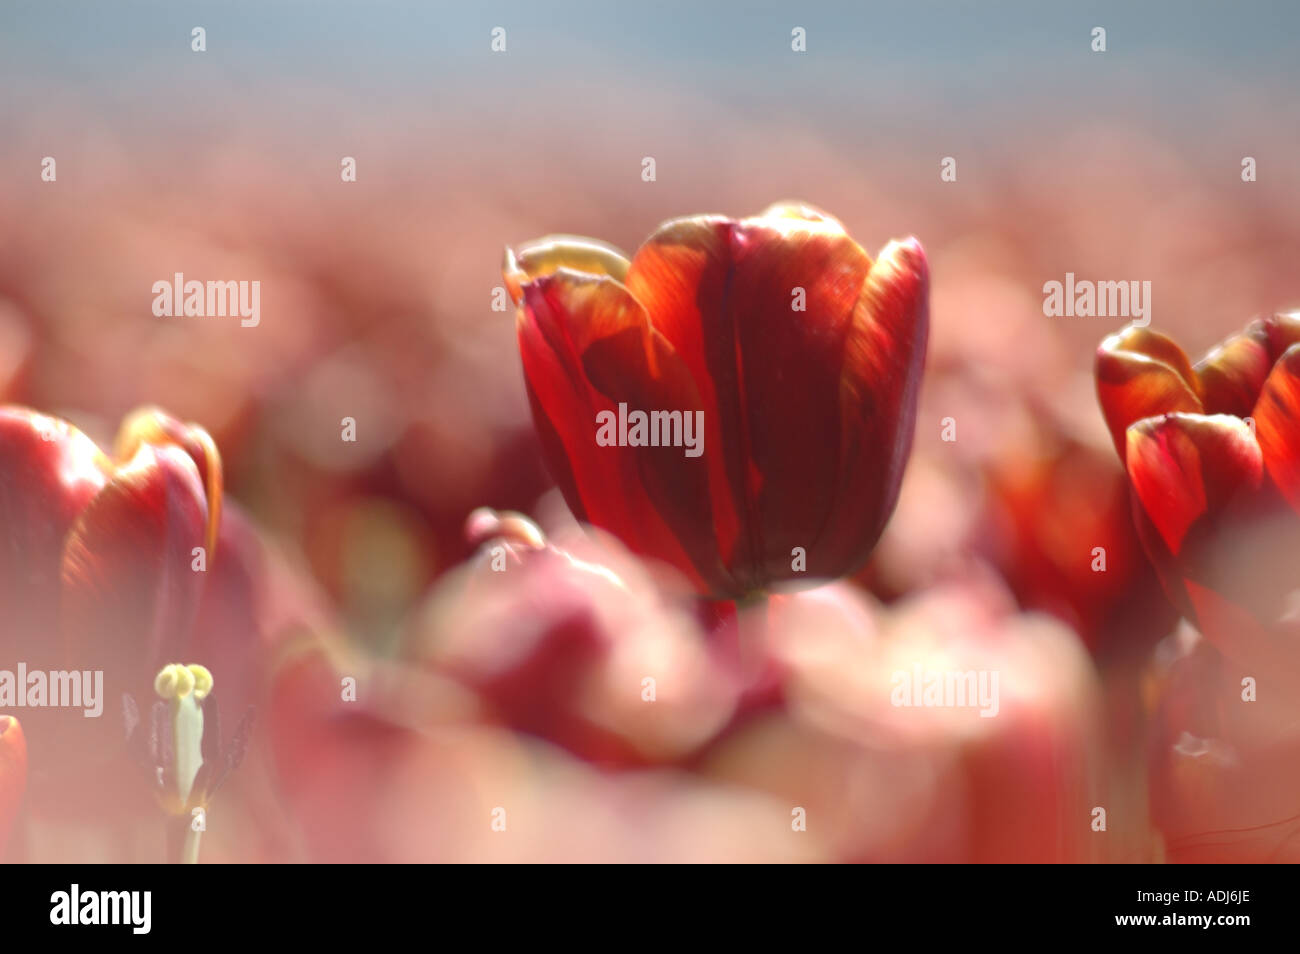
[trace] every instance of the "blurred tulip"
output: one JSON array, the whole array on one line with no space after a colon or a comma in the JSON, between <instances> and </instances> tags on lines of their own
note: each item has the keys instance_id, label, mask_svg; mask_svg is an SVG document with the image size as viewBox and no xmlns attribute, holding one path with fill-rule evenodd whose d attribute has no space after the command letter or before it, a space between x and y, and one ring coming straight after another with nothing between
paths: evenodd
<instances>
[{"instance_id":1,"label":"blurred tulip","mask_svg":"<svg viewBox=\"0 0 1300 954\"><path fill-rule=\"evenodd\" d=\"M214 443L201 428L179 422L154 408L135 413L124 422L111 457L71 424L22 408L0 408L0 519L9 541L0 553L0 603L8 610L0 624L0 658L35 669L103 670L105 691L114 705L124 691L145 691L170 647L192 632L206 575L195 571L196 560L214 561L220 521L221 465ZM33 712L26 729L35 753L58 741L46 734L55 722L82 716L50 709Z\"/></svg>"},{"instance_id":2,"label":"blurred tulip","mask_svg":"<svg viewBox=\"0 0 1300 954\"><path fill-rule=\"evenodd\" d=\"M16 718L0 714L0 861L4 860L7 841L23 799L27 778L27 762L26 745L21 726Z\"/></svg>"},{"instance_id":3,"label":"blurred tulip","mask_svg":"<svg viewBox=\"0 0 1300 954\"><path fill-rule=\"evenodd\" d=\"M911 442L928 329L928 267L918 241L891 242L874 263L837 221L814 208L776 205L753 219L695 216L663 223L631 259L594 240L554 235L506 252L505 281L516 303L519 346L535 423L553 476L577 518L613 533L635 552L677 566L702 591L717 598L745 598L784 580L839 577L863 565L893 509ZM620 435L616 447L598 439L598 425L635 412L681 414L683 438L670 446L638 446ZM681 446L692 421L701 421L695 450Z\"/></svg>"},{"instance_id":4,"label":"blurred tulip","mask_svg":"<svg viewBox=\"0 0 1300 954\"><path fill-rule=\"evenodd\" d=\"M690 614L672 602L632 556L614 542L577 537L557 543L548 541L536 525L519 515L479 511L471 516L467 530L480 547L476 560L443 581L417 616L404 649L405 657L475 691L486 702L489 717L562 746L589 761L612 765L679 761L706 742L728 720L736 701L736 684Z\"/></svg>"},{"instance_id":5,"label":"blurred tulip","mask_svg":"<svg viewBox=\"0 0 1300 954\"><path fill-rule=\"evenodd\" d=\"M1091 829L1093 807L1103 804L1099 695L1088 657L1073 634L1048 617L1016 613L1009 597L992 585L953 584L914 596L885 611L845 584L775 599L769 646L784 675L784 704L766 713L755 713L712 747L702 769L708 777L773 793L806 813L807 830L829 841L839 861L914 862L1080 862L1101 858L1101 837ZM972 691L964 699L912 685L912 694L899 693L919 672L925 680L961 678ZM978 698L981 684L993 690Z\"/></svg>"},{"instance_id":6,"label":"blurred tulip","mask_svg":"<svg viewBox=\"0 0 1300 954\"><path fill-rule=\"evenodd\" d=\"M555 699L559 711L548 722L516 731L498 725L503 707L516 716L538 714L537 700L554 698L543 667L532 667L538 682L514 685L530 699L511 711L489 680L483 697L430 668L359 656L328 640L290 646L276 671L268 718L282 794L292 809L292 823L309 860L339 862L584 862L811 861L831 858L822 837L790 838L784 805L767 794L718 784L680 770L642 768L623 760L614 772L573 756L576 746L597 757L640 750L663 757L699 740L701 728L684 720L700 717L700 694L709 687L690 684L686 693L670 683L686 669L668 664L656 703L643 700L638 666L627 690L636 703L595 701L593 720L618 709L636 713L640 726L625 718L604 732L574 717L579 699ZM477 600L503 600L502 583L459 585L436 596L419 621L468 623ZM502 618L488 634L478 660L457 627L455 649L437 661L467 678L477 665L489 666L509 633ZM476 514L471 523L492 542L512 550L538 542L533 528L515 516ZM566 675L562 658L550 662L566 686L592 681L592 660L578 656ZM509 603L518 612L529 598L545 614L549 603L540 586L519 582L529 594ZM535 573L539 582L560 580L546 564L527 572L527 554L504 574ZM418 626L412 649L426 649L431 630ZM617 692L610 666L594 669ZM460 572L494 574L489 563ZM506 652L505 670L515 666L514 655ZM577 600L569 591L553 605ZM579 572L569 584L592 581ZM527 639L519 649L537 654ZM629 630L633 646L644 641Z\"/></svg>"},{"instance_id":7,"label":"blurred tulip","mask_svg":"<svg viewBox=\"0 0 1300 954\"><path fill-rule=\"evenodd\" d=\"M1150 754L1150 796L1152 817L1165 836L1164 857L1173 863L1268 863L1300 861L1300 809L1295 802L1300 786L1300 681L1293 672L1248 670L1225 657L1190 629L1169 638L1159 652L1160 664L1150 684L1154 714Z\"/></svg>"},{"instance_id":8,"label":"blurred tulip","mask_svg":"<svg viewBox=\"0 0 1300 954\"><path fill-rule=\"evenodd\" d=\"M1292 593L1300 584L1288 557L1300 543L1300 521L1289 511L1300 503L1300 445L1296 445L1300 410L1296 400L1300 371L1300 314L1281 314L1256 321L1192 367L1174 341L1146 329L1130 328L1105 340L1098 352L1097 374L1100 403L1129 474L1135 520L1143 543L1172 601L1223 653L1254 665L1300 667L1292 626L1284 623Z\"/></svg>"},{"instance_id":9,"label":"blurred tulip","mask_svg":"<svg viewBox=\"0 0 1300 954\"><path fill-rule=\"evenodd\" d=\"M222 507L221 461L215 445L200 427L183 424L151 408L126 419L111 457L71 424L24 409L2 408L0 414L0 519L9 536L0 552L0 656L6 668L23 661L28 670L103 671L99 718L85 718L81 709L33 708L23 718L30 755L31 823L50 837L28 840L34 859L121 860L135 857L129 843L133 824L152 824L157 812L146 778L131 758L123 726L122 697L149 700L158 668L178 657L199 660L217 676L221 708L234 726L262 696L266 654L279 635L308 612L283 568L265 551L256 532L237 508ZM76 831L75 841L63 842L63 833ZM223 811L237 800L223 799Z\"/></svg>"},{"instance_id":10,"label":"blurred tulip","mask_svg":"<svg viewBox=\"0 0 1300 954\"><path fill-rule=\"evenodd\" d=\"M1142 419L1167 414L1227 415L1244 418L1267 408L1274 398L1261 406L1260 399L1271 373L1281 367L1282 378L1272 383L1274 395L1292 375L1291 366L1300 359L1288 351L1300 341L1300 313L1281 313L1253 321L1247 328L1227 339L1193 366L1178 344L1163 334L1133 325L1105 339L1097 351L1096 373L1099 401L1117 449L1124 460L1128 450L1127 428ZM1274 407L1267 411L1274 416L1280 408Z\"/></svg>"},{"instance_id":11,"label":"blurred tulip","mask_svg":"<svg viewBox=\"0 0 1300 954\"><path fill-rule=\"evenodd\" d=\"M192 625L204 576L191 570L197 548L203 548L203 566L214 557L220 523L221 465L214 443L200 427L185 425L154 409L138 412L125 421L111 457L71 424L22 408L0 408L0 482L7 490L0 499L0 518L7 530L9 543L0 554L0 602L17 610L0 621L0 645L7 658L25 659L34 666L65 660L75 668L103 668L120 673ZM146 671L138 676L146 686L151 678Z\"/></svg>"},{"instance_id":12,"label":"blurred tulip","mask_svg":"<svg viewBox=\"0 0 1300 954\"><path fill-rule=\"evenodd\" d=\"M1016 455L989 464L987 478L990 511L978 540L1025 609L1047 611L1076 629L1093 655L1111 661L1117 656L1144 658L1158 639L1171 630L1177 617L1164 599L1134 526L1126 475L1117 467L1108 446L1042 437L1033 454Z\"/></svg>"},{"instance_id":13,"label":"blurred tulip","mask_svg":"<svg viewBox=\"0 0 1300 954\"><path fill-rule=\"evenodd\" d=\"M1295 700L1300 687L1300 625L1295 608L1300 582L1292 557L1300 543L1300 448L1295 439L1300 430L1300 314L1281 314L1254 322L1192 367L1176 344L1161 335L1134 327L1106 340L1097 354L1098 391L1105 416L1127 467L1138 531L1172 601L1206 638L1180 633L1163 644L1160 658L1168 659L1153 703L1150 781L1151 814L1165 836L1166 857L1176 862L1293 860L1297 819L1293 797L1300 779L1292 768L1300 751Z\"/></svg>"}]
</instances>

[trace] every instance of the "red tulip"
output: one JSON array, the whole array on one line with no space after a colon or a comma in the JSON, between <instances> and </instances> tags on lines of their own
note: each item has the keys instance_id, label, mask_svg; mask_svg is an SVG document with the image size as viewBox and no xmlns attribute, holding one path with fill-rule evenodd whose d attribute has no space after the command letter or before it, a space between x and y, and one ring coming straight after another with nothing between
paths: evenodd
<instances>
[{"instance_id":1,"label":"red tulip","mask_svg":"<svg viewBox=\"0 0 1300 954\"><path fill-rule=\"evenodd\" d=\"M10 831L22 801L26 785L27 771L26 745L21 726L16 718L0 714L0 861L4 858L6 846Z\"/></svg>"},{"instance_id":2,"label":"red tulip","mask_svg":"<svg viewBox=\"0 0 1300 954\"><path fill-rule=\"evenodd\" d=\"M594 240L555 236L506 252L505 278L518 310L517 329L528 393L547 462L571 509L579 518L613 533L637 553L674 564L708 595L738 599L791 579L835 577L856 570L866 559L894 506L910 447L928 327L928 269L920 244L914 239L890 243L874 263L833 218L803 205L780 205L745 220L700 216L666 222L630 258Z\"/></svg>"},{"instance_id":3,"label":"red tulip","mask_svg":"<svg viewBox=\"0 0 1300 954\"><path fill-rule=\"evenodd\" d=\"M467 533L481 545L478 558L439 583L409 634L405 654L422 666L475 691L492 717L519 731L552 741L590 762L611 766L680 762L703 745L730 717L736 701L736 688L693 617L657 588L638 561L612 541L587 538L548 540L534 523L516 514L501 514L485 509L471 515ZM654 718L647 718L648 702L653 701Z\"/></svg>"},{"instance_id":4,"label":"red tulip","mask_svg":"<svg viewBox=\"0 0 1300 954\"><path fill-rule=\"evenodd\" d=\"M0 621L0 648L5 659L25 661L30 668L105 669L106 675L130 672L145 688L168 653L163 645L192 629L205 574L195 571L196 548L203 548L203 567L213 560L220 520L221 464L215 445L204 431L149 408L125 420L112 457L102 452L89 438L68 423L21 408L0 408L0 523L6 527L8 545L0 551L0 605L15 608ZM109 686L119 694L127 684Z\"/></svg>"},{"instance_id":5,"label":"red tulip","mask_svg":"<svg viewBox=\"0 0 1300 954\"><path fill-rule=\"evenodd\" d=\"M135 812L150 812L152 803L125 746L121 700L126 692L146 701L152 698L152 675L170 658L199 651L218 672L227 673L234 649L205 652L220 641L203 636L201 603L209 586L226 586L241 569L241 560L218 560L218 540L229 540L230 526L220 519L221 467L216 448L206 432L149 408L125 420L111 456L69 423L17 407L0 408L0 522L7 536L0 557L0 669L90 671L94 705L24 709L24 728L32 759L31 790L34 817L101 822L106 833ZM240 690L241 672L221 693L234 719L248 704ZM85 837L81 849L94 853Z\"/></svg>"},{"instance_id":6,"label":"red tulip","mask_svg":"<svg viewBox=\"0 0 1300 954\"><path fill-rule=\"evenodd\" d=\"M1138 530L1171 598L1223 652L1241 661L1259 665L1300 666L1300 659L1281 620L1287 609L1286 598L1299 582L1289 558L1300 539L1300 522L1286 510L1300 511L1300 315L1292 313L1257 321L1192 366L1176 343L1162 335L1135 326L1105 340L1098 352L1097 377L1101 406L1127 468Z\"/></svg>"},{"instance_id":7,"label":"red tulip","mask_svg":"<svg viewBox=\"0 0 1300 954\"><path fill-rule=\"evenodd\" d=\"M1062 619L1079 633L1093 655L1110 660L1118 654L1144 655L1173 625L1175 617L1160 591L1133 524L1127 479L1106 446L1067 439L1044 441L1035 455L1015 454L986 468L985 493L991 505L980 527L978 542L1026 609L1042 609ZM1105 572L1098 572L1094 547L1102 547L1106 558Z\"/></svg>"},{"instance_id":8,"label":"red tulip","mask_svg":"<svg viewBox=\"0 0 1300 954\"><path fill-rule=\"evenodd\" d=\"M1247 417L1266 409L1261 401L1271 374L1300 360L1287 352L1300 341L1300 313L1281 313L1257 320L1213 349L1194 366L1173 339L1144 327L1130 326L1104 340L1097 353L1096 374L1100 405L1121 458L1126 458L1128 427L1145 418L1177 413ZM1273 380L1271 387L1276 388L1280 382Z\"/></svg>"}]
</instances>

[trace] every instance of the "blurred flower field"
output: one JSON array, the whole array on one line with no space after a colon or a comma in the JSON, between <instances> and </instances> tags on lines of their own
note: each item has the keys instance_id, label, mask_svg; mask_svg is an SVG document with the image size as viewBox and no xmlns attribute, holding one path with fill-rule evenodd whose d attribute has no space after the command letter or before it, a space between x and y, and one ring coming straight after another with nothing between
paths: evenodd
<instances>
[{"instance_id":1,"label":"blurred flower field","mask_svg":"<svg viewBox=\"0 0 1300 954\"><path fill-rule=\"evenodd\" d=\"M0 159L0 670L103 670L103 713L0 705L0 858L12 862L158 862L179 851L173 828L203 809L202 862L1272 862L1300 860L1300 649L1294 643L1293 509L1299 428L1286 335L1300 301L1300 178L1294 129L1276 119L1293 86L1239 74L1199 100L1218 121L1200 141L1130 63L1099 93L1078 75L1073 111L990 99L971 123L939 79L918 81L887 103L863 104L843 82L812 106L809 92L851 69L844 50L805 73L733 50L762 81L693 80L644 55L519 29L498 76L484 26L473 28L483 55L421 93L367 36L333 82L282 64L255 79L229 64L167 86L146 59L110 95L85 77L37 96L38 76L15 82ZM515 306L530 307L501 272L502 251L554 233L597 237L632 254L663 221L705 212L737 218L794 199L825 209L873 259L892 240L919 239L926 267L928 335L909 410L901 386L871 391L880 436L849 486L862 494L913 419L915 436L892 478L898 496L837 560L813 566L820 586L755 571L771 599L720 586L694 563L645 557L656 516L627 485L557 475L557 445L534 414L564 401L537 391ZM822 498L817 377L774 323L766 424L785 410L799 423L753 456L788 480L764 531L778 543ZM1125 318L1046 316L1042 285L1066 274L1152 282L1151 325L1117 343ZM175 275L261 282L261 322L152 314L150 286ZM128 735L132 704L147 736L160 668L196 664L212 676L198 736L184 689L168 683L175 744ZM898 700L899 674L996 673L996 710ZM1236 416L1182 453L1133 450L1173 413ZM1250 395L1234 404L1189 369L1205 354ZM647 499L698 505L669 474L640 470ZM1123 362L1158 362L1198 404L1181 403ZM1220 360L1212 349L1256 320L1256 352ZM202 759L231 771L188 778L184 753L202 737ZM1242 182L1240 156L1260 156L1260 181ZM940 180L940 158L958 156L957 181ZM341 157L356 157L356 182L339 179ZM58 180L42 181L40 158L53 154ZM578 496L603 531L574 519ZM806 321L830 313L814 294Z\"/></svg>"}]
</instances>

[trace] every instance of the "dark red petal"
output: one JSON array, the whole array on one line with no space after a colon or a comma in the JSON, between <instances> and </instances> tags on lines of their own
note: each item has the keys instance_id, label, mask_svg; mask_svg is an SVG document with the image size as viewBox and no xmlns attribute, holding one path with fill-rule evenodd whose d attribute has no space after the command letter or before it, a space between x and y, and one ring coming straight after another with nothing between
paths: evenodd
<instances>
[{"instance_id":1,"label":"dark red petal","mask_svg":"<svg viewBox=\"0 0 1300 954\"><path fill-rule=\"evenodd\" d=\"M714 532L723 562L734 567L736 555L754 552L747 506L747 490L750 471L746 449L741 439L742 405L735 336L727 303L732 277L730 244L733 221L719 216L699 216L666 222L638 249L626 279L630 293L643 305L654 328L670 343L695 382L705 409L705 444Z\"/></svg>"},{"instance_id":2,"label":"dark red petal","mask_svg":"<svg viewBox=\"0 0 1300 954\"><path fill-rule=\"evenodd\" d=\"M706 216L667 223L639 250L628 273L628 287L646 307L653 325L669 340L699 383L706 403L717 408L717 421L708 436L723 448L711 474L719 539L726 564L746 589L791 576L791 549L798 546L808 550L831 521L841 432L840 380L850 320L871 261L830 217L780 209L738 222Z\"/></svg>"},{"instance_id":3,"label":"dark red petal","mask_svg":"<svg viewBox=\"0 0 1300 954\"><path fill-rule=\"evenodd\" d=\"M105 669L105 690L113 699L133 687L146 693L159 666L180 657L190 633L206 573L193 570L194 548L204 546L207 514L206 497L195 462L180 448L143 445L84 510L68 535L62 566L61 632L68 665L76 669Z\"/></svg>"},{"instance_id":4,"label":"dark red petal","mask_svg":"<svg viewBox=\"0 0 1300 954\"><path fill-rule=\"evenodd\" d=\"M80 512L105 483L112 465L89 438L66 422L17 407L0 408L0 577L0 658L11 662L20 659L34 666L41 664L40 650L53 648L48 641L56 629L60 568L65 536Z\"/></svg>"},{"instance_id":5,"label":"dark red petal","mask_svg":"<svg viewBox=\"0 0 1300 954\"><path fill-rule=\"evenodd\" d=\"M1290 505L1300 513L1300 345L1293 345L1279 359L1268 376L1253 414L1264 463L1273 482Z\"/></svg>"},{"instance_id":6,"label":"dark red petal","mask_svg":"<svg viewBox=\"0 0 1300 954\"><path fill-rule=\"evenodd\" d=\"M1103 340L1096 356L1096 375L1099 403L1122 461L1126 452L1126 432L1130 425L1144 418L1174 412L1201 413L1202 407L1196 392L1199 383L1184 353L1172 339L1144 328L1131 326Z\"/></svg>"},{"instance_id":7,"label":"dark red petal","mask_svg":"<svg viewBox=\"0 0 1300 954\"><path fill-rule=\"evenodd\" d=\"M1192 526L1204 517L1221 512L1244 492L1256 491L1262 482L1263 466L1259 446L1249 426L1239 418L1223 415L1172 414L1157 418L1146 418L1128 429L1127 468L1137 502L1153 524L1169 554L1177 558Z\"/></svg>"},{"instance_id":8,"label":"dark red petal","mask_svg":"<svg viewBox=\"0 0 1300 954\"><path fill-rule=\"evenodd\" d=\"M1201 384L1204 409L1206 414L1225 414L1243 417L1250 415L1273 363L1268 326L1257 320L1241 332L1231 337L1214 349L1195 366Z\"/></svg>"},{"instance_id":9,"label":"dark red petal","mask_svg":"<svg viewBox=\"0 0 1300 954\"><path fill-rule=\"evenodd\" d=\"M928 266L923 249L915 239L889 243L871 269L854 309L839 388L842 421L832 521L808 552L810 573L829 577L852 571L865 561L894 509L913 437L917 399L928 338Z\"/></svg>"},{"instance_id":10,"label":"dark red petal","mask_svg":"<svg viewBox=\"0 0 1300 954\"><path fill-rule=\"evenodd\" d=\"M622 447L597 445L597 414L617 411L623 402L629 411L679 411L689 415L705 409L693 381L675 351L649 324L643 309L619 282L562 270L525 284L518 328L521 353L535 420L552 472L575 515L615 534L637 552L669 562L711 589L731 589L718 559L709 509L707 436L702 457L687 457L683 447Z\"/></svg>"},{"instance_id":11,"label":"dark red petal","mask_svg":"<svg viewBox=\"0 0 1300 954\"><path fill-rule=\"evenodd\" d=\"M27 783L27 753L23 731L17 719L0 713L0 861L4 860L7 841L22 802Z\"/></svg>"}]
</instances>

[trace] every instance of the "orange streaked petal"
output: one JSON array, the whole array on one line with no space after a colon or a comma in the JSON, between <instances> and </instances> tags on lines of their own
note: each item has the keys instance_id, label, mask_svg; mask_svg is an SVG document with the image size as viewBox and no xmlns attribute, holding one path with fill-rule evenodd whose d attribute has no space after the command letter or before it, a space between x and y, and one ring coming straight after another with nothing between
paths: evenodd
<instances>
[{"instance_id":1,"label":"orange streaked petal","mask_svg":"<svg viewBox=\"0 0 1300 954\"><path fill-rule=\"evenodd\" d=\"M1276 363L1265 382L1253 415L1265 466L1274 484L1292 507L1300 513L1300 344L1290 347Z\"/></svg>"},{"instance_id":2,"label":"orange streaked petal","mask_svg":"<svg viewBox=\"0 0 1300 954\"><path fill-rule=\"evenodd\" d=\"M730 585L720 578L709 508L707 459L686 458L682 447L626 447L597 445L597 415L626 403L629 411L703 411L695 384L668 342L651 327L643 309L621 284L611 279L561 270L525 284L517 327L524 369L535 420L552 474L576 516L619 536L633 550L678 566L715 587Z\"/></svg>"},{"instance_id":3,"label":"orange streaked petal","mask_svg":"<svg viewBox=\"0 0 1300 954\"><path fill-rule=\"evenodd\" d=\"M1130 324L1105 340L1102 345L1104 350L1129 352L1144 355L1172 368L1194 393L1198 393L1199 383L1191 363L1182 348L1171 338L1148 327Z\"/></svg>"},{"instance_id":4,"label":"orange streaked petal","mask_svg":"<svg viewBox=\"0 0 1300 954\"><path fill-rule=\"evenodd\" d=\"M1220 512L1241 493L1258 489L1262 481L1263 463L1259 446L1249 426L1241 419L1226 415L1175 414L1141 420L1127 431L1127 469L1137 500L1172 556L1177 557L1190 530L1201 518Z\"/></svg>"},{"instance_id":5,"label":"orange streaked petal","mask_svg":"<svg viewBox=\"0 0 1300 954\"><path fill-rule=\"evenodd\" d=\"M673 345L699 386L706 407L716 409L706 422L709 444L720 451L710 461L716 534L724 561L745 586L789 575L791 547L808 547L828 526L836 484L837 457L842 438L840 384L849 324L872 261L835 220L805 206L783 204L757 217L735 221L718 216L697 216L665 222L638 250L627 278L628 289L645 307L655 328ZM821 461L825 466L809 468L808 461Z\"/></svg>"},{"instance_id":6,"label":"orange streaked petal","mask_svg":"<svg viewBox=\"0 0 1300 954\"><path fill-rule=\"evenodd\" d=\"M1229 338L1198 362L1195 369L1201 382L1204 411L1209 414L1229 414L1244 418L1251 414L1273 362L1267 325L1257 320L1241 332Z\"/></svg>"},{"instance_id":7,"label":"orange streaked petal","mask_svg":"<svg viewBox=\"0 0 1300 954\"><path fill-rule=\"evenodd\" d=\"M927 259L918 240L913 238L889 243L871 269L854 309L839 388L843 424L836 484L835 520L809 551L809 570L815 562L826 561L826 566L857 567L869 554L894 509L913 438L916 407L929 330L929 276Z\"/></svg>"},{"instance_id":8,"label":"orange streaked petal","mask_svg":"<svg viewBox=\"0 0 1300 954\"><path fill-rule=\"evenodd\" d=\"M1168 337L1144 328L1132 326L1103 340L1096 356L1096 377L1099 402L1113 440L1122 460L1126 453L1126 432L1133 423L1148 417L1175 412L1201 413L1203 409L1197 394L1198 380L1181 348Z\"/></svg>"},{"instance_id":9,"label":"orange streaked petal","mask_svg":"<svg viewBox=\"0 0 1300 954\"><path fill-rule=\"evenodd\" d=\"M626 280L629 290L643 305L656 330L668 340L697 384L705 411L706 456L710 470L709 482L715 535L724 560L730 553L752 551L743 505L748 466L735 435L741 412L735 341L723 314L729 275L732 220L715 214L674 219L661 224L636 252Z\"/></svg>"}]
</instances>

